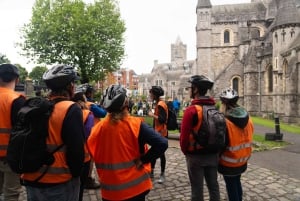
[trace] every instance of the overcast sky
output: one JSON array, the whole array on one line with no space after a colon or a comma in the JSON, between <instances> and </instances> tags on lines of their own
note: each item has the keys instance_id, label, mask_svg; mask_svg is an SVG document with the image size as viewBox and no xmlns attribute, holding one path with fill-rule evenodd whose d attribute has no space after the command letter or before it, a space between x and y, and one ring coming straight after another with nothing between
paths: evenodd
<instances>
[{"instance_id":1,"label":"overcast sky","mask_svg":"<svg viewBox=\"0 0 300 201\"><path fill-rule=\"evenodd\" d=\"M153 66L154 60L158 60L159 63L165 63L170 62L171 44L175 42L178 36L187 47L187 60L195 59L196 55L196 35L195 31L196 21L196 7L198 0L119 0L120 4L121 16L125 23L127 29L125 35L125 52L126 56L121 67L132 69L138 74L149 73ZM31 9L35 0L0 0L0 53L5 54L12 63L19 63L30 72L34 64L27 64L29 59L22 57L18 54L19 50L15 47L15 43L20 41L20 34L19 29L26 23L28 23L31 17ZM210 0L213 5L242 3L252 1L250 0ZM94 2L91 0L85 0L89 2Z\"/></svg>"}]
</instances>

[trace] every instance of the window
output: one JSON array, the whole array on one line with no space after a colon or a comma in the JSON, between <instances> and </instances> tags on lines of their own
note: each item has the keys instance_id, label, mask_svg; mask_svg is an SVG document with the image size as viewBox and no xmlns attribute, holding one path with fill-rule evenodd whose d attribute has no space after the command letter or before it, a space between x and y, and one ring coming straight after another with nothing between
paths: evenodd
<instances>
[{"instance_id":1,"label":"window","mask_svg":"<svg viewBox=\"0 0 300 201\"><path fill-rule=\"evenodd\" d=\"M269 92L273 92L273 72L272 65L270 65L267 72L268 74L267 73L268 79L268 90Z\"/></svg>"},{"instance_id":2,"label":"window","mask_svg":"<svg viewBox=\"0 0 300 201\"><path fill-rule=\"evenodd\" d=\"M230 33L227 29L224 33L224 43L229 43L230 41Z\"/></svg>"},{"instance_id":3,"label":"window","mask_svg":"<svg viewBox=\"0 0 300 201\"><path fill-rule=\"evenodd\" d=\"M236 92L237 90L238 95L239 93L239 78L235 77L236 78L233 78L232 83L232 87Z\"/></svg>"}]
</instances>

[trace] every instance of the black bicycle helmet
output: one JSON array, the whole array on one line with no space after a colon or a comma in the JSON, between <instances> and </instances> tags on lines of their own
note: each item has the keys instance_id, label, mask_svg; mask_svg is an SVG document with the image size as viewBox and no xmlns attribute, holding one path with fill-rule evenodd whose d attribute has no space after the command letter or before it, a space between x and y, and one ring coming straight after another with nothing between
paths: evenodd
<instances>
[{"instance_id":1,"label":"black bicycle helmet","mask_svg":"<svg viewBox=\"0 0 300 201\"><path fill-rule=\"evenodd\" d=\"M149 91L149 92L158 97L165 95L164 94L164 90L159 86L152 86L152 87Z\"/></svg>"},{"instance_id":2,"label":"black bicycle helmet","mask_svg":"<svg viewBox=\"0 0 300 201\"><path fill-rule=\"evenodd\" d=\"M120 85L110 85L106 90L105 94L103 98L103 107L109 112L119 112L122 110L125 103L127 90Z\"/></svg>"},{"instance_id":3,"label":"black bicycle helmet","mask_svg":"<svg viewBox=\"0 0 300 201\"><path fill-rule=\"evenodd\" d=\"M53 89L60 89L65 87L70 83L75 80L77 80L79 79L79 75L78 74L72 66L61 64L54 66L50 69L47 70L43 75L43 80L46 84L48 88Z\"/></svg>"},{"instance_id":4,"label":"black bicycle helmet","mask_svg":"<svg viewBox=\"0 0 300 201\"><path fill-rule=\"evenodd\" d=\"M214 83L212 80L203 75L194 75L189 78L188 82L197 86L197 87L207 89L211 89L213 87Z\"/></svg>"},{"instance_id":5,"label":"black bicycle helmet","mask_svg":"<svg viewBox=\"0 0 300 201\"><path fill-rule=\"evenodd\" d=\"M239 96L237 92L233 89L231 88L227 88L223 90L222 91L220 94L220 98L222 102L227 103L236 103L238 100Z\"/></svg>"}]
</instances>

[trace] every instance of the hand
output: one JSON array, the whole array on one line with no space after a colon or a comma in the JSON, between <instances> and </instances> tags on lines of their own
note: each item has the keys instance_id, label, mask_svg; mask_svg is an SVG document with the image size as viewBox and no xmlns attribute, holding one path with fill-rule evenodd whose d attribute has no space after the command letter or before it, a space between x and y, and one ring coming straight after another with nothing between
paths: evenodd
<instances>
[{"instance_id":1,"label":"hand","mask_svg":"<svg viewBox=\"0 0 300 201\"><path fill-rule=\"evenodd\" d=\"M134 162L136 166L136 167L138 170L143 168L143 164L141 160L139 159L135 159Z\"/></svg>"},{"instance_id":2,"label":"hand","mask_svg":"<svg viewBox=\"0 0 300 201\"><path fill-rule=\"evenodd\" d=\"M149 110L148 115L152 117L154 115L152 111L150 111Z\"/></svg>"}]
</instances>

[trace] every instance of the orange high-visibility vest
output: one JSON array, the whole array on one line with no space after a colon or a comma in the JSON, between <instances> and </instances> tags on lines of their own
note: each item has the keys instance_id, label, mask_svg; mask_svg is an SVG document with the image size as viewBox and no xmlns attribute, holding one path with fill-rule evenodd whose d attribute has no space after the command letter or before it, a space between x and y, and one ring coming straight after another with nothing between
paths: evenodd
<instances>
[{"instance_id":1,"label":"orange high-visibility vest","mask_svg":"<svg viewBox=\"0 0 300 201\"><path fill-rule=\"evenodd\" d=\"M84 150L85 154L84 162L87 162L91 160L91 158L89 152L87 148L87 144L85 142L84 146ZM91 111L87 109L82 109L83 117L83 123L85 124L86 121L89 115L90 113L91 115Z\"/></svg>"},{"instance_id":2,"label":"orange high-visibility vest","mask_svg":"<svg viewBox=\"0 0 300 201\"><path fill-rule=\"evenodd\" d=\"M229 167L239 167L246 164L249 159L251 155L252 149L253 125L252 121L252 119L251 121L250 117L248 123L244 129L238 127L226 118L226 122L228 133L229 139L229 143L227 146L225 151L221 154L219 163L224 166Z\"/></svg>"},{"instance_id":3,"label":"orange high-visibility vest","mask_svg":"<svg viewBox=\"0 0 300 201\"><path fill-rule=\"evenodd\" d=\"M63 144L61 136L62 127L64 119L69 109L75 102L69 101L61 101L55 104L54 109L50 117L49 122L49 127L48 129L49 135L46 142L47 143L47 147L50 151L55 149L59 146ZM72 177L68 166L66 160L65 146L61 148L53 154L55 159L54 163L50 166L46 173L39 181L39 183L61 183L69 181ZM26 173L21 175L22 180L33 181L35 180L45 171L46 165L42 167L36 172L32 173Z\"/></svg>"},{"instance_id":4,"label":"orange high-visibility vest","mask_svg":"<svg viewBox=\"0 0 300 201\"><path fill-rule=\"evenodd\" d=\"M166 137L167 135L168 129L167 131L167 126L166 122L162 124L157 120L159 119L154 119L154 125L156 126L153 128L163 136ZM158 106L164 107L162 108L165 110L166 114L166 119L168 119L168 109L166 103L163 101L159 101L156 107L155 108L154 115L157 115L157 117L159 112L158 110Z\"/></svg>"},{"instance_id":5,"label":"orange high-visibility vest","mask_svg":"<svg viewBox=\"0 0 300 201\"><path fill-rule=\"evenodd\" d=\"M190 132L189 136L189 140L188 153L189 151L191 153L196 152L200 150L204 148L198 143L197 142L194 137L192 132L191 134ZM197 112L198 120L197 124L193 129L194 132L198 132L199 128L200 129L202 122L203 117L203 113L202 106L198 105L194 105Z\"/></svg>"},{"instance_id":6,"label":"orange high-visibility vest","mask_svg":"<svg viewBox=\"0 0 300 201\"><path fill-rule=\"evenodd\" d=\"M12 127L11 116L12 104L14 100L18 98L22 95L10 89L0 87L0 158L2 158L6 157L9 140Z\"/></svg>"},{"instance_id":7,"label":"orange high-visibility vest","mask_svg":"<svg viewBox=\"0 0 300 201\"><path fill-rule=\"evenodd\" d=\"M141 154L140 152L138 138L140 130L141 119L136 117L128 116L117 123L110 122L110 113L109 116L101 121L93 127L90 137L88 139L88 146L96 166L98 175L101 182L101 194L103 198L110 200L123 200L128 199L151 189L152 185L150 175L151 168L150 164L144 164L142 169L137 169L134 160L140 158ZM145 145L145 153L147 149Z\"/></svg>"}]
</instances>

